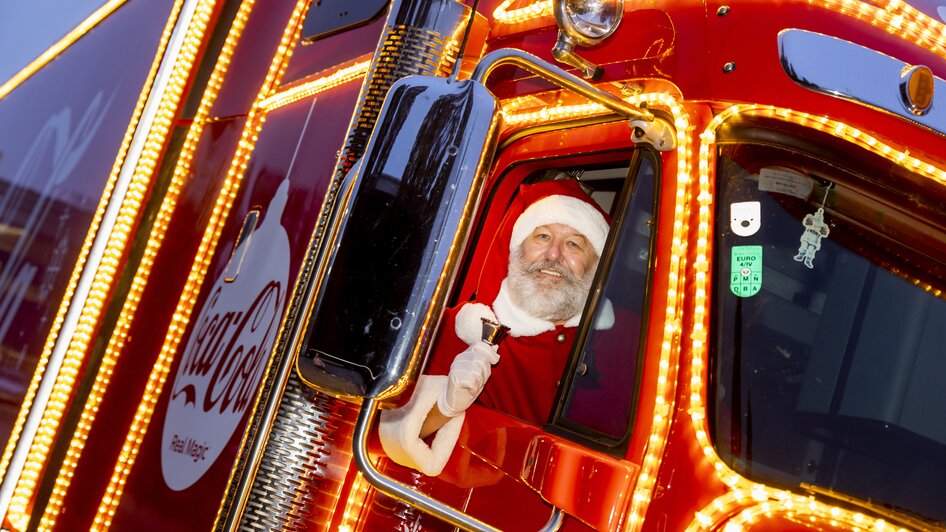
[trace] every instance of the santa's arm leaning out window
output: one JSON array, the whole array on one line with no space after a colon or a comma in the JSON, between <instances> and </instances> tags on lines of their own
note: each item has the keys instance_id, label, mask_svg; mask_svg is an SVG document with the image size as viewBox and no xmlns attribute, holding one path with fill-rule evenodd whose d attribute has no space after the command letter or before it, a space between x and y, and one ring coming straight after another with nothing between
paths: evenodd
<instances>
[{"instance_id":1,"label":"santa's arm leaning out window","mask_svg":"<svg viewBox=\"0 0 946 532\"><path fill-rule=\"evenodd\" d=\"M479 316L495 320L495 315L486 305L471 303L463 306L457 314L457 336L467 344L467 348L454 357L447 375L421 375L416 384L413 395L408 403L399 409L382 412L379 429L379 435L386 454L397 463L420 471L431 476L439 475L449 459L460 433L465 412L481 393L490 375L492 365L500 361L496 348L473 335L466 334L458 324L468 321L479 321ZM425 440L430 435L434 435L429 445Z\"/></svg>"}]
</instances>

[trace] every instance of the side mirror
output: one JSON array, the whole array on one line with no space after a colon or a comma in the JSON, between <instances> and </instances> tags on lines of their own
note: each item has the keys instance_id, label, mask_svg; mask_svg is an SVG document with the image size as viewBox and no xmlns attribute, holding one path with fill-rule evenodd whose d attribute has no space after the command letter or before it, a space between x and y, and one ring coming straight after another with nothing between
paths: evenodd
<instances>
[{"instance_id":1,"label":"side mirror","mask_svg":"<svg viewBox=\"0 0 946 532\"><path fill-rule=\"evenodd\" d=\"M454 81L443 78L415 76L402 79L390 89L362 159L350 176L350 192L343 190L339 216L319 263L313 300L303 314L303 330L296 366L302 382L336 397L384 399L400 393L419 370L439 320L440 309L445 301L495 146L499 108L496 100L482 84L472 80Z\"/></svg>"}]
</instances>

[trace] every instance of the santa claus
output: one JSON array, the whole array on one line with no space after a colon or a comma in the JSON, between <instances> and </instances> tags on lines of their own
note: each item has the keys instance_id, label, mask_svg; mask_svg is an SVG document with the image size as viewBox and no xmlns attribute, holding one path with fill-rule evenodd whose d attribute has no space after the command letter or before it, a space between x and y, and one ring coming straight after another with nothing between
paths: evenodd
<instances>
[{"instance_id":1,"label":"santa claus","mask_svg":"<svg viewBox=\"0 0 946 532\"><path fill-rule=\"evenodd\" d=\"M433 476L439 475L451 454L463 424L464 412L475 402L539 425L547 420L609 230L609 216L587 195L575 179L566 179L521 186L514 204L510 207L485 259L475 299L449 310L444 316L442 332L432 351L432 363L418 381L411 399L403 408L382 413L379 433L384 450L393 461ZM482 340L482 318L507 326L509 335L495 347ZM613 322L613 311L599 312L596 328L608 328Z\"/></svg>"}]
</instances>

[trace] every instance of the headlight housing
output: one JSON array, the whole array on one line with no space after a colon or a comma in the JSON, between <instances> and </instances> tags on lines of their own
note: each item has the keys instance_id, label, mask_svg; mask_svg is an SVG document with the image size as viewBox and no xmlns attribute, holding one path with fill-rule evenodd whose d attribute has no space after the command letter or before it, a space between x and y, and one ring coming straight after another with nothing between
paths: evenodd
<instances>
[{"instance_id":1,"label":"headlight housing","mask_svg":"<svg viewBox=\"0 0 946 532\"><path fill-rule=\"evenodd\" d=\"M612 34L620 24L624 10L624 0L554 0L554 10L559 29L579 45L584 46L594 45Z\"/></svg>"}]
</instances>

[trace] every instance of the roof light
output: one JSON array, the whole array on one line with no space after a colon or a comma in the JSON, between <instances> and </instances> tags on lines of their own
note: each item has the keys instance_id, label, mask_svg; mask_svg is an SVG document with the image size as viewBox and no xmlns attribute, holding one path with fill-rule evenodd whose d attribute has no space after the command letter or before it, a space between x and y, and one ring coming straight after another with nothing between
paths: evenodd
<instances>
[{"instance_id":1,"label":"roof light","mask_svg":"<svg viewBox=\"0 0 946 532\"><path fill-rule=\"evenodd\" d=\"M603 70L574 53L575 46L593 46L614 33L622 19L624 8L624 0L553 0L554 12L559 29L558 40L553 49L553 55L558 61L579 68L585 77L596 80L602 75Z\"/></svg>"}]
</instances>

